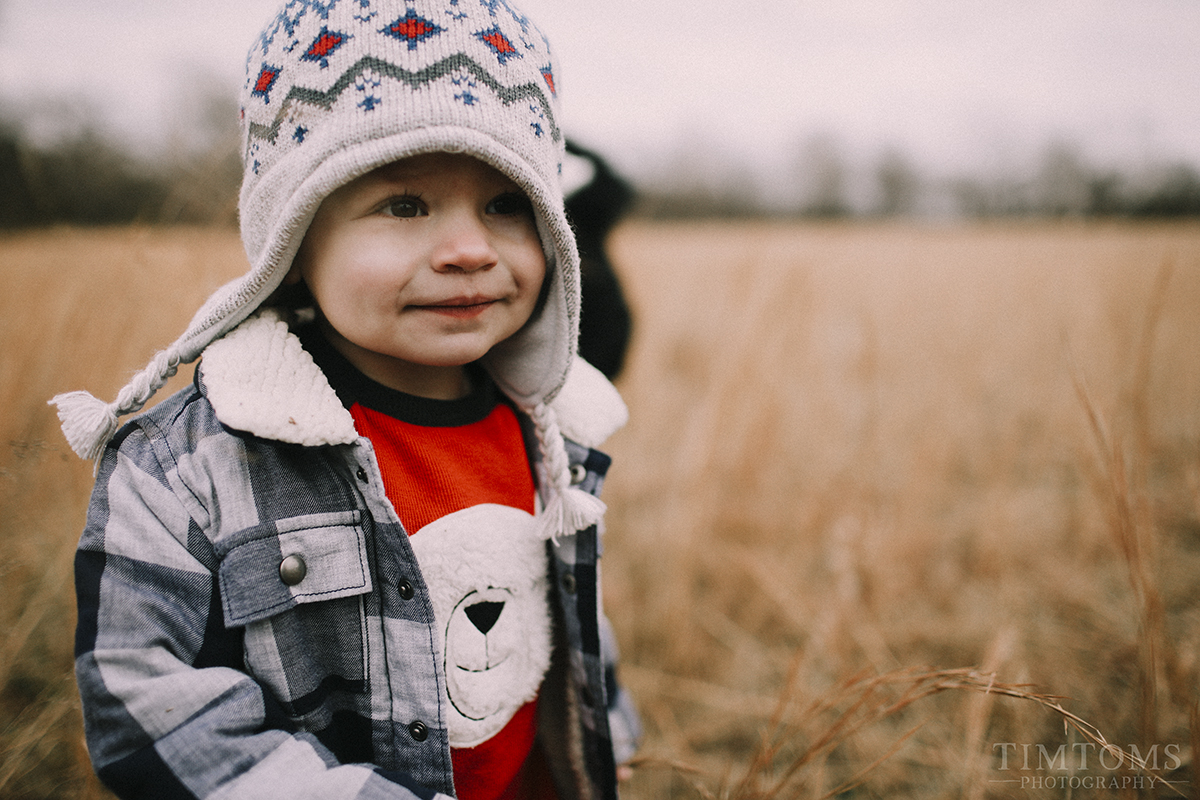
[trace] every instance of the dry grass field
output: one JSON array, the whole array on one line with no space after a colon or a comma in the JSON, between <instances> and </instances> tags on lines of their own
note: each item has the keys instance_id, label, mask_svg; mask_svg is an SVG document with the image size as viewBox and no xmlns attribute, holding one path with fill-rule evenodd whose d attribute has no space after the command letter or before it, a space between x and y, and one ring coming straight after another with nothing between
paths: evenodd
<instances>
[{"instance_id":1,"label":"dry grass field","mask_svg":"<svg viewBox=\"0 0 1200 800\"><path fill-rule=\"evenodd\" d=\"M1047 224L946 227L631 223L620 229L611 245L637 314L634 348L621 386L633 420L613 441L605 567L606 603L623 649L623 676L642 708L648 735L625 795L631 798L1027 798L1200 796L1193 769L1200 722L1200 225ZM183 327L199 300L245 264L236 236L223 232L151 230L53 231L0 239L0 586L0 798L103 798L87 766L71 672L71 562L92 475L67 449L45 399L59 391L84 387L106 397Z\"/></svg>"}]
</instances>

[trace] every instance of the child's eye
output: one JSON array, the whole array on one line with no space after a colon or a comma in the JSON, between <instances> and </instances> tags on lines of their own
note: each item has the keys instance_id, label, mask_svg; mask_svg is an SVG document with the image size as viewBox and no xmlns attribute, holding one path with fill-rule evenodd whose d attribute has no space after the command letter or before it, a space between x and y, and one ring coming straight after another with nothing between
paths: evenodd
<instances>
[{"instance_id":1,"label":"child's eye","mask_svg":"<svg viewBox=\"0 0 1200 800\"><path fill-rule=\"evenodd\" d=\"M383 214L399 218L409 218L425 216L429 213L419 197L405 196L390 199L381 210Z\"/></svg>"},{"instance_id":2,"label":"child's eye","mask_svg":"<svg viewBox=\"0 0 1200 800\"><path fill-rule=\"evenodd\" d=\"M488 214L507 215L532 215L532 204L527 196L519 192L506 192L491 200L488 204L486 210Z\"/></svg>"}]
</instances>

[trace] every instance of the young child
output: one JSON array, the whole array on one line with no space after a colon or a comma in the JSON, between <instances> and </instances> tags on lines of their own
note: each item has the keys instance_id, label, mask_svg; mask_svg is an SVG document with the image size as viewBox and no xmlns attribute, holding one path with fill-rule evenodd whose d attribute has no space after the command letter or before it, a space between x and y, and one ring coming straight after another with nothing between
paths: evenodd
<instances>
[{"instance_id":1,"label":"young child","mask_svg":"<svg viewBox=\"0 0 1200 800\"><path fill-rule=\"evenodd\" d=\"M90 753L100 777L122 798L614 798L616 763L631 756L638 722L613 676L611 639L599 607L599 490L609 460L594 448L624 422L626 410L612 385L577 356L579 260L558 185L564 144L549 45L533 23L504 0L288 0L251 49L241 104L245 175L240 200L241 230L252 269L211 296L184 333L107 404L79 391L54 398L69 442L82 457L98 459L98 477L76 561L78 608L76 663ZM118 430L117 418L140 409L179 366L202 357L193 385Z\"/></svg>"}]
</instances>

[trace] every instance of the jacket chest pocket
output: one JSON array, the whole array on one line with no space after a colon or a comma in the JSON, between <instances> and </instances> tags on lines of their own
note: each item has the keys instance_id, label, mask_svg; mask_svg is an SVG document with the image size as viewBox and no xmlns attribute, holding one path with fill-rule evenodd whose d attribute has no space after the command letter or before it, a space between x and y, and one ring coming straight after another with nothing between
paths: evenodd
<instances>
[{"instance_id":1,"label":"jacket chest pocket","mask_svg":"<svg viewBox=\"0 0 1200 800\"><path fill-rule=\"evenodd\" d=\"M244 627L245 666L256 679L270 688L286 714L305 728L320 728L337 703L335 696L367 692L367 641L365 600L372 590L366 538L359 511L310 515L274 521L239 532L218 544L220 590L226 628Z\"/></svg>"}]
</instances>

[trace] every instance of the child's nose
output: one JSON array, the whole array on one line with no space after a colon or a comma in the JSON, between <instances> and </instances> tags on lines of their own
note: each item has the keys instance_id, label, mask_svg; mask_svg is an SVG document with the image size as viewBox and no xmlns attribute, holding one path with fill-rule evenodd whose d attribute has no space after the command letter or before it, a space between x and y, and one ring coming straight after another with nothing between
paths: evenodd
<instances>
[{"instance_id":1,"label":"child's nose","mask_svg":"<svg viewBox=\"0 0 1200 800\"><path fill-rule=\"evenodd\" d=\"M439 236L433 256L433 267L439 271L458 271L471 272L491 267L497 262L498 256L491 243L489 232L480 219L468 214L457 214L445 218L439 229Z\"/></svg>"}]
</instances>

